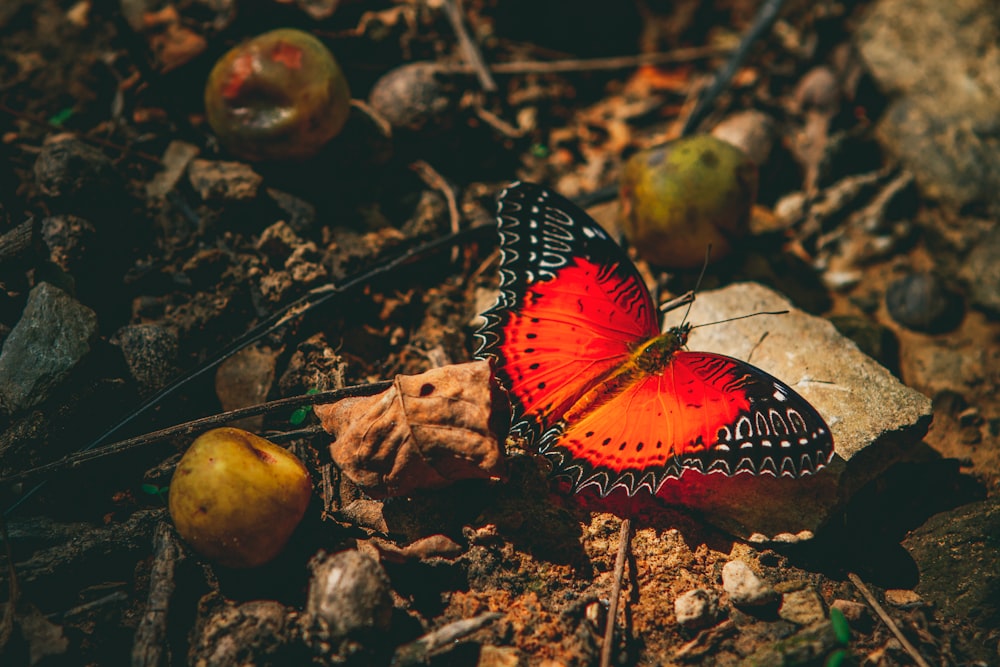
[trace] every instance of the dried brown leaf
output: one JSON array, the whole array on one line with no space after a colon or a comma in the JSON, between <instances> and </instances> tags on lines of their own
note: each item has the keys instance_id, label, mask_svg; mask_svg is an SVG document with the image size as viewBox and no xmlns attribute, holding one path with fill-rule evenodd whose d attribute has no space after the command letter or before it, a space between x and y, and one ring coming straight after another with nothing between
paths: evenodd
<instances>
[{"instance_id":1,"label":"dried brown leaf","mask_svg":"<svg viewBox=\"0 0 1000 667\"><path fill-rule=\"evenodd\" d=\"M347 399L327 406L317 406L316 412L324 429L336 437L330 448L333 460L350 479L374 497L407 495L418 489L442 487L461 479L500 478L504 464L504 450L495 433L496 424L503 423L504 400L500 398L488 362L480 361L435 369L415 376L397 376L393 387L377 396Z\"/></svg>"},{"instance_id":2,"label":"dried brown leaf","mask_svg":"<svg viewBox=\"0 0 1000 667\"><path fill-rule=\"evenodd\" d=\"M378 552L381 558L395 562L404 562L412 560L424 560L432 558L440 558L452 560L463 554L466 549L442 533L421 538L405 546L401 547L385 540L374 539L370 540Z\"/></svg>"}]
</instances>

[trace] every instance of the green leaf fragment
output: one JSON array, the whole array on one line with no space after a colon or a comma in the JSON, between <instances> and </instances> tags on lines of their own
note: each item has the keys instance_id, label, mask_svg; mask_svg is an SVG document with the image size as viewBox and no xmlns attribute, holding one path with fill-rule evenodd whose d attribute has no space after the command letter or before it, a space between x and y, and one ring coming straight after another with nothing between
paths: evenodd
<instances>
[{"instance_id":1,"label":"green leaf fragment","mask_svg":"<svg viewBox=\"0 0 1000 667\"><path fill-rule=\"evenodd\" d=\"M75 111L72 107L67 107L53 115L49 119L49 124L57 126L61 126L74 115Z\"/></svg>"},{"instance_id":2,"label":"green leaf fragment","mask_svg":"<svg viewBox=\"0 0 1000 667\"><path fill-rule=\"evenodd\" d=\"M850 655L850 653L847 649L838 649L829 655L825 662L825 667L842 667L846 662Z\"/></svg>"},{"instance_id":3,"label":"green leaf fragment","mask_svg":"<svg viewBox=\"0 0 1000 667\"><path fill-rule=\"evenodd\" d=\"M833 627L836 638L838 642L844 645L848 644L850 640L850 629L849 624L844 615L838 608L830 608L830 620Z\"/></svg>"}]
</instances>

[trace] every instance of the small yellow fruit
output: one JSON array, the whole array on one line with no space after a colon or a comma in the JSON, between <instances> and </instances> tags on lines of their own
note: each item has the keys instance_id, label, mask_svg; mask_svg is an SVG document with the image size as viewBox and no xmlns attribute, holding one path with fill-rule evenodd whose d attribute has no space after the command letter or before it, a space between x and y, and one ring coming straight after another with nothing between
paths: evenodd
<instances>
[{"instance_id":1,"label":"small yellow fruit","mask_svg":"<svg viewBox=\"0 0 1000 667\"><path fill-rule=\"evenodd\" d=\"M264 564L279 554L304 515L312 493L311 479L303 463L288 451L252 433L236 428L219 428L204 433L193 442L178 464L169 489L169 511L179 534L199 553L228 567L249 568Z\"/></svg>"},{"instance_id":2,"label":"small yellow fruit","mask_svg":"<svg viewBox=\"0 0 1000 667\"><path fill-rule=\"evenodd\" d=\"M728 254L734 242L746 235L751 209L756 196L758 178L756 165L739 149L708 134L681 139L633 155L625 165L621 181L622 227L628 240L641 256L652 264L672 268L693 268L703 264L707 247L712 246L711 260L718 259Z\"/></svg>"},{"instance_id":3,"label":"small yellow fruit","mask_svg":"<svg viewBox=\"0 0 1000 667\"><path fill-rule=\"evenodd\" d=\"M303 159L316 154L327 142L341 131L350 113L350 90L339 65L324 44L308 33L293 29L278 29L255 37L229 51L214 66L205 88L205 105L208 121L223 145L233 154L249 160L284 159Z\"/></svg>"}]
</instances>

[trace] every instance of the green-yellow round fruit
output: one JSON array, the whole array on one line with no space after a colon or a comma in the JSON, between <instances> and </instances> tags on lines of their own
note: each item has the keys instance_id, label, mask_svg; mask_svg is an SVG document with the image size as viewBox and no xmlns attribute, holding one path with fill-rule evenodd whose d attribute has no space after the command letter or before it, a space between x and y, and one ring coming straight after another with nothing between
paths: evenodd
<instances>
[{"instance_id":1,"label":"green-yellow round fruit","mask_svg":"<svg viewBox=\"0 0 1000 667\"><path fill-rule=\"evenodd\" d=\"M315 154L342 129L350 113L350 91L342 71L329 50L316 37L295 29L278 29L255 37L230 50L214 66L205 88L205 105L208 122L224 146L235 155L251 160L280 159L304 159Z\"/></svg>"},{"instance_id":2,"label":"green-yellow round fruit","mask_svg":"<svg viewBox=\"0 0 1000 667\"><path fill-rule=\"evenodd\" d=\"M703 264L707 249L711 246L711 259L718 259L729 253L734 243L746 235L751 211L757 192L757 167L741 150L707 134L680 139L633 155L625 164L620 189L623 231L640 256L655 265L671 268L693 268Z\"/></svg>"},{"instance_id":3,"label":"green-yellow round fruit","mask_svg":"<svg viewBox=\"0 0 1000 667\"><path fill-rule=\"evenodd\" d=\"M305 465L290 452L252 433L236 428L220 428L206 432L195 440L177 465L169 490L169 511L179 534L197 552L227 567L248 568L264 564L279 554L304 515L311 498L312 483Z\"/></svg>"}]
</instances>

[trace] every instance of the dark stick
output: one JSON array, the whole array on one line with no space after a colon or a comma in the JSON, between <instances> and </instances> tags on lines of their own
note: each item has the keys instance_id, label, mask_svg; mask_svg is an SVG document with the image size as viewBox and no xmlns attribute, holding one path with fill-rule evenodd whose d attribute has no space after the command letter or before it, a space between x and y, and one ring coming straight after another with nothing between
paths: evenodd
<instances>
[{"instance_id":1,"label":"dark stick","mask_svg":"<svg viewBox=\"0 0 1000 667\"><path fill-rule=\"evenodd\" d=\"M84 463L110 455L117 454L168 438L189 435L236 420L259 415L275 410L335 402L347 397L369 396L389 388L394 381L384 381L375 383L285 398L197 419L124 440L99 448L90 447L55 461L32 468L0 479L0 486L28 481L41 475L78 467ZM43 486L44 480L31 490L29 494ZM13 510L24 496L6 511Z\"/></svg>"},{"instance_id":2,"label":"dark stick","mask_svg":"<svg viewBox=\"0 0 1000 667\"><path fill-rule=\"evenodd\" d=\"M753 23L728 61L715 76L712 84L703 92L694 109L685 122L681 131L681 136L685 136L695 131L719 96L728 86L739 67L745 62L753 45L765 33L771 29L783 6L785 0L764 0L755 17Z\"/></svg>"},{"instance_id":3,"label":"dark stick","mask_svg":"<svg viewBox=\"0 0 1000 667\"><path fill-rule=\"evenodd\" d=\"M518 75L538 73L568 73L627 69L650 65L690 62L718 56L726 56L731 54L732 50L709 46L677 49L667 52L585 59L566 59L549 61L525 60L490 64L490 73L498 75ZM470 65L441 65L443 71L456 73L475 74L476 70Z\"/></svg>"},{"instance_id":4,"label":"dark stick","mask_svg":"<svg viewBox=\"0 0 1000 667\"><path fill-rule=\"evenodd\" d=\"M474 70L484 91L494 94L498 89L497 85L478 46L468 33L462 14L458 6L457 0L444 0L443 6L448 19L458 39L464 58Z\"/></svg>"},{"instance_id":5,"label":"dark stick","mask_svg":"<svg viewBox=\"0 0 1000 667\"><path fill-rule=\"evenodd\" d=\"M601 667L610 667L611 659L614 644L614 633L626 557L630 546L631 538L631 519L624 518L621 523L619 544L613 576L612 590L609 601L609 606L600 662Z\"/></svg>"}]
</instances>

